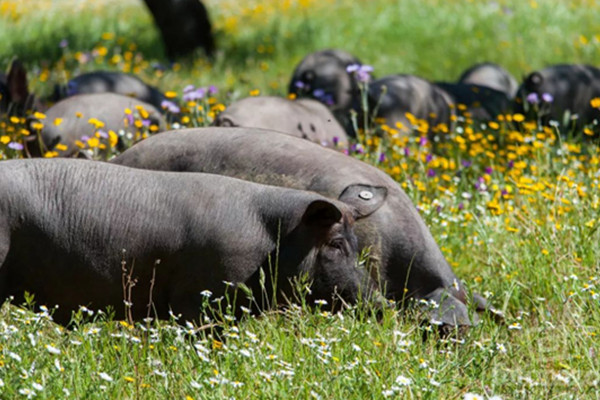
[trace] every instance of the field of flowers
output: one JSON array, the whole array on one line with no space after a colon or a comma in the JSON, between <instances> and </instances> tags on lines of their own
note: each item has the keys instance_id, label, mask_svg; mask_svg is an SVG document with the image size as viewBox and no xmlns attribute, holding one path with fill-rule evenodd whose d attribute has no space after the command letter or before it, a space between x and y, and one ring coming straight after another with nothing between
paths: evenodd
<instances>
[{"instance_id":1,"label":"field of flowers","mask_svg":"<svg viewBox=\"0 0 600 400\"><path fill-rule=\"evenodd\" d=\"M464 335L442 338L423 325L418 311L385 310L380 321L361 305L337 314L303 305L239 321L230 314L223 301L207 295L207 303L222 304L218 328L165 321L136 323L110 320L110 315L81 309L73 329L66 330L50 321L52 306L20 308L6 305L0 309L0 398L168 398L191 399L256 398L360 399L364 398L469 399L600 399L600 244L600 153L596 125L561 137L556 126L543 127L519 114L505 114L487 125L475 124L459 105L454 129L441 129L434 153L426 121L413 120L413 136L400 136L396 127L379 123L364 131L358 142L345 151L388 172L412 198L455 271L469 289L482 294L507 316L501 325L488 316ZM270 93L285 94L293 66L308 52L329 47L344 48L374 66L377 77L396 72L416 73L430 79L454 80L468 66L483 59L498 62L518 76L545 65L562 62L600 65L599 2L591 0L522 1L422 0L399 1L273 0L260 1L206 0L216 30L220 52L212 65L202 58L170 65L162 57L157 34L140 1L0 0L0 67L6 68L13 54L20 54L29 67L31 88L42 96L80 72L103 68L134 73L183 103L179 126L204 126L237 97ZM20 158L22 137L32 134L21 117L0 121L0 157ZM100 136L81 143L102 159L114 153L114 140ZM137 140L153 133L137 120L145 110L132 110Z\"/></svg>"}]
</instances>

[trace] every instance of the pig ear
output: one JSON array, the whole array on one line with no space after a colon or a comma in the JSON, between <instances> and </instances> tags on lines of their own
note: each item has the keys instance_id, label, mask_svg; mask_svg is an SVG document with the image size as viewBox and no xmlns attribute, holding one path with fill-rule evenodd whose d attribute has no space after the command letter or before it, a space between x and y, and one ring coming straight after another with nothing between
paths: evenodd
<instances>
[{"instance_id":1,"label":"pig ear","mask_svg":"<svg viewBox=\"0 0 600 400\"><path fill-rule=\"evenodd\" d=\"M7 77L7 85L11 98L12 102L19 104L24 104L29 96L27 76L26 71L22 63L18 59L14 59L11 64Z\"/></svg>"},{"instance_id":2,"label":"pig ear","mask_svg":"<svg viewBox=\"0 0 600 400\"><path fill-rule=\"evenodd\" d=\"M385 187L365 185L366 184L354 184L354 185L347 186L339 197L339 200L354 207L357 213L356 218L366 217L381 207L386 199L388 191Z\"/></svg>"},{"instance_id":3,"label":"pig ear","mask_svg":"<svg viewBox=\"0 0 600 400\"><path fill-rule=\"evenodd\" d=\"M305 224L311 226L328 227L340 221L342 217L342 213L340 209L332 203L324 200L315 200L309 204L303 215L302 220Z\"/></svg>"},{"instance_id":4,"label":"pig ear","mask_svg":"<svg viewBox=\"0 0 600 400\"><path fill-rule=\"evenodd\" d=\"M529 87L533 89L537 89L543 82L543 76L538 72L532 72L527 79Z\"/></svg>"}]
</instances>

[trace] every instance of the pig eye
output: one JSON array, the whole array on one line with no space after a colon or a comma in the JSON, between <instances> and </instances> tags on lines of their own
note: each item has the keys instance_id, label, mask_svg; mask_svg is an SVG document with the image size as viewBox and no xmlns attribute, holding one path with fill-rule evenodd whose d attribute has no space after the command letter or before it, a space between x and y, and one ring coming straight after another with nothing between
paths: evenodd
<instances>
[{"instance_id":1,"label":"pig eye","mask_svg":"<svg viewBox=\"0 0 600 400\"><path fill-rule=\"evenodd\" d=\"M338 250L343 251L345 248L344 244L344 240L340 239L337 239L333 240L328 244L332 247Z\"/></svg>"}]
</instances>

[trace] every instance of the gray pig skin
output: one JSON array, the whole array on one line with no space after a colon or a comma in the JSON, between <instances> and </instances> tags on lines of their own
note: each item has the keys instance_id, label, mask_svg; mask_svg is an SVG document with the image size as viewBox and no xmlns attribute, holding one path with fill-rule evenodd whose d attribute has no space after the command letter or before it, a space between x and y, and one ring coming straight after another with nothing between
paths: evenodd
<instances>
[{"instance_id":1,"label":"gray pig skin","mask_svg":"<svg viewBox=\"0 0 600 400\"><path fill-rule=\"evenodd\" d=\"M451 129L452 123L451 117L454 113L454 103L450 95L432 83L415 75L403 74L385 76L371 83L368 91L370 108L371 112L377 108L376 117L385 119L387 125L394 128L397 122L405 128L401 130L406 133L412 126L406 116L407 111L419 119L428 121L430 128L430 138L434 135L431 129L442 123Z\"/></svg>"},{"instance_id":2,"label":"gray pig skin","mask_svg":"<svg viewBox=\"0 0 600 400\"><path fill-rule=\"evenodd\" d=\"M56 86L54 96L56 101L63 98L79 94L115 93L130 97L134 97L146 103L152 104L158 110L162 110L161 102L167 99L163 93L156 88L147 84L136 76L120 72L108 71L95 71L82 74L73 78L64 86Z\"/></svg>"},{"instance_id":3,"label":"gray pig skin","mask_svg":"<svg viewBox=\"0 0 600 400\"><path fill-rule=\"evenodd\" d=\"M351 64L363 64L358 58L345 51L337 49L328 49L310 53L302 59L295 69L289 85L289 92L300 97L308 97L318 100L326 105L351 137L356 135L351 124L350 111L358 108L359 90L356 79L345 70Z\"/></svg>"},{"instance_id":4,"label":"gray pig skin","mask_svg":"<svg viewBox=\"0 0 600 400\"><path fill-rule=\"evenodd\" d=\"M132 293L133 317L139 320L146 316L150 293L157 318L168 318L169 310L182 314L184 320L198 320L203 290L209 290L217 297L227 289L224 281L247 284L259 300L259 267L270 277L269 259L278 261L277 285L278 295L291 296L290 279L305 274L312 283L312 295L308 298L331 300L335 292L351 304L361 293L368 296L371 285L368 276L356 266L357 246L352 227L354 210L342 202L331 200L312 192L268 186L217 175L193 173L186 174L134 169L106 163L72 159L34 159L0 161L0 301L13 295L16 301L22 300L24 290L33 293L37 304L59 305L54 318L61 323L68 323L71 311L83 306L99 309L112 305L118 318L123 318L122 259L137 281ZM151 290L152 271L158 258L155 281ZM267 289L273 286L268 278Z\"/></svg>"},{"instance_id":5,"label":"gray pig skin","mask_svg":"<svg viewBox=\"0 0 600 400\"><path fill-rule=\"evenodd\" d=\"M338 143L348 144L348 138L345 131L325 105L315 100L307 99L292 100L274 96L247 97L234 102L216 117L214 126L258 128L274 130L294 136L306 139L326 146L333 147Z\"/></svg>"},{"instance_id":6,"label":"gray pig skin","mask_svg":"<svg viewBox=\"0 0 600 400\"><path fill-rule=\"evenodd\" d=\"M219 174L267 184L314 191L333 199L338 199L356 208L358 212L355 228L360 248L370 247L371 274L387 297L400 303L409 298L432 300L440 305L431 318L451 326L472 324L466 305L466 292L447 262L413 204L397 183L381 170L338 152L317 145L308 141L266 130L242 128L200 128L161 133L139 143L112 160L113 163L140 168L175 171L193 171ZM478 307L485 308L485 301L477 296Z\"/></svg>"},{"instance_id":7,"label":"gray pig skin","mask_svg":"<svg viewBox=\"0 0 600 400\"><path fill-rule=\"evenodd\" d=\"M458 83L478 85L488 87L504 93L509 99L513 99L515 97L518 87L518 82L508 71L501 66L497 64L489 62L484 62L473 65L462 73L458 80Z\"/></svg>"},{"instance_id":8,"label":"gray pig skin","mask_svg":"<svg viewBox=\"0 0 600 400\"><path fill-rule=\"evenodd\" d=\"M84 136L92 137L96 131L96 127L88 122L93 117L103 122L105 126L101 129L106 132L112 130L117 133L121 130L127 130L125 109L130 108L132 112L136 112L135 106L142 106L149 114L148 122L157 126L159 131L164 130L166 124L160 112L152 105L130 97L112 93L77 95L65 99L55 104L47 110L40 136L43 146L40 146L39 139L34 134L30 135L31 139L26 144L26 149L30 156L35 157L42 156L45 151L53 150L56 145L60 143L67 145L67 150L58 151L60 157L70 157L77 154L80 149L74 144ZM59 125L55 124L56 118L62 119Z\"/></svg>"},{"instance_id":9,"label":"gray pig skin","mask_svg":"<svg viewBox=\"0 0 600 400\"><path fill-rule=\"evenodd\" d=\"M563 132L569 131L573 124L578 131L585 125L596 120L600 124L600 109L591 107L590 101L594 98L600 97L600 69L589 65L569 64L551 66L538 71L533 72L525 78L518 90L515 107L517 112L526 112L527 96L532 93L536 93L542 102L542 94L548 93L554 98L550 104L546 103L540 106L545 110L540 120L544 124L548 124L552 120L560 122ZM579 118L572 124L569 120L565 125L563 119L566 111L572 116L576 114ZM600 133L600 128L596 124L596 131Z\"/></svg>"}]
</instances>

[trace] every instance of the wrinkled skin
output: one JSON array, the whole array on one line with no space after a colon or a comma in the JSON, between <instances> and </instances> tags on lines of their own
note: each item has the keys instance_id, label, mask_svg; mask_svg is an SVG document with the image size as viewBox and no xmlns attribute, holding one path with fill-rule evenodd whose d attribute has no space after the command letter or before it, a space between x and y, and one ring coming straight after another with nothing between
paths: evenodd
<instances>
[{"instance_id":1,"label":"wrinkled skin","mask_svg":"<svg viewBox=\"0 0 600 400\"><path fill-rule=\"evenodd\" d=\"M547 124L551 120L560 122L564 131L574 128L579 129L596 119L600 122L600 110L592 108L590 100L600 96L600 69L587 65L555 65L532 73L527 76L519 88L515 102L515 108L517 112L530 113L533 109L526 99L530 93L536 93L540 99L545 92L553 96L553 102L540 105L543 110L541 120L542 124ZM565 112L571 115L577 114L578 118L574 123L570 122L564 123Z\"/></svg>"},{"instance_id":2,"label":"wrinkled skin","mask_svg":"<svg viewBox=\"0 0 600 400\"><path fill-rule=\"evenodd\" d=\"M41 121L44 125L41 131L41 143L37 135L30 135L30 139L26 144L26 152L33 157L39 157L47 151L54 149L57 144L61 143L67 146L66 150L57 151L61 157L69 157L78 154L80 149L74 144L84 136L91 137L96 133L96 127L88 122L92 118L96 118L106 125L100 129L106 132L112 130L117 133L121 130L133 131L135 127L129 127L125 112L128 107L133 113L137 112L135 106L142 106L149 114L148 123L158 126L159 130L164 130L166 125L162 116L158 110L151 105L133 98L112 93L78 95L69 97L57 103L47 110L45 119ZM58 126L55 122L57 118L63 119ZM81 118L76 114L81 112Z\"/></svg>"},{"instance_id":3,"label":"wrinkled skin","mask_svg":"<svg viewBox=\"0 0 600 400\"><path fill-rule=\"evenodd\" d=\"M133 302L132 317L137 320L147 317L150 292L157 318L168 318L169 309L183 315L184 320L198 320L203 290L210 290L216 297L224 294L227 286L223 281L246 284L260 302L259 268L267 274L266 295L276 284L278 297L292 298L291 279L304 275L312 282L310 299L331 300L336 293L349 303L356 301L360 293L367 296L372 285L364 271L356 266L357 246L352 227L354 211L349 206L311 192L268 186L221 176L205 174L185 174L133 169L106 163L72 159L3 160L0 165L0 302L13 295L17 302L22 301L24 290L33 293L37 304L60 305L54 319L61 323L68 323L71 311L83 305L96 309L113 306L118 319L124 317L121 260L126 261L127 274L137 281L129 301ZM240 303L249 304L240 293ZM155 280L151 283L156 259ZM276 265L277 274L269 273Z\"/></svg>"},{"instance_id":4,"label":"wrinkled skin","mask_svg":"<svg viewBox=\"0 0 600 400\"><path fill-rule=\"evenodd\" d=\"M404 132L409 132L411 125L405 114L409 112L417 118L429 121L429 126L433 128L441 124L451 127L451 116L454 112L452 107L453 101L447 93L428 81L417 76L405 74L386 76L373 82L369 86L369 110L377 110L375 114L376 118L383 118L390 127L395 127L398 122L404 127L399 129Z\"/></svg>"},{"instance_id":5,"label":"wrinkled skin","mask_svg":"<svg viewBox=\"0 0 600 400\"><path fill-rule=\"evenodd\" d=\"M4 114L22 116L29 110L42 110L43 106L35 96L29 92L28 85L27 73L25 68L19 60L16 59L12 61L7 74L0 73L0 115Z\"/></svg>"},{"instance_id":6,"label":"wrinkled skin","mask_svg":"<svg viewBox=\"0 0 600 400\"><path fill-rule=\"evenodd\" d=\"M359 88L353 76L345 70L351 64L363 64L358 58L344 51L337 49L328 49L309 54L295 67L289 86L289 93L302 97L309 97L320 101L328 107L350 136L356 136L351 124L350 111L357 108L357 100L359 96Z\"/></svg>"},{"instance_id":7,"label":"wrinkled skin","mask_svg":"<svg viewBox=\"0 0 600 400\"><path fill-rule=\"evenodd\" d=\"M220 174L272 185L315 191L330 198L338 199L354 207L358 213L355 227L359 248L370 247L371 274L387 297L403 304L407 298L433 300L442 306L432 312L432 318L450 326L466 326L472 323L465 305L466 292L448 264L413 204L397 183L381 170L343 154L300 139L266 130L235 128L199 128L162 133L140 142L117 157L112 162L139 168L176 171L195 171ZM485 300L477 298L480 308L485 307Z\"/></svg>"},{"instance_id":8,"label":"wrinkled skin","mask_svg":"<svg viewBox=\"0 0 600 400\"><path fill-rule=\"evenodd\" d=\"M261 96L259 97L250 97L239 100L229 105L226 110L219 114L216 119L214 125L226 127L240 127L270 129L312 141L326 146L335 147L335 143L348 144L348 138L344 130L324 104L315 100L307 99L290 100L285 98L272 96Z\"/></svg>"},{"instance_id":9,"label":"wrinkled skin","mask_svg":"<svg viewBox=\"0 0 600 400\"><path fill-rule=\"evenodd\" d=\"M473 119L478 121L485 122L493 120L499 115L510 111L512 102L505 93L485 86L476 85L472 84L456 83L436 82L435 85L445 91L453 100L454 104L462 104L466 106L468 111Z\"/></svg>"},{"instance_id":10,"label":"wrinkled skin","mask_svg":"<svg viewBox=\"0 0 600 400\"><path fill-rule=\"evenodd\" d=\"M518 81L505 69L497 64L489 62L485 62L476 64L464 71L459 78L458 83L484 86L504 93L509 99L513 99L515 97L518 87Z\"/></svg>"},{"instance_id":11,"label":"wrinkled skin","mask_svg":"<svg viewBox=\"0 0 600 400\"><path fill-rule=\"evenodd\" d=\"M158 110L162 110L161 102L167 99L158 89L145 83L136 76L120 72L106 71L96 71L85 73L73 78L65 86L56 86L54 96L54 101L78 94L87 94L114 93L135 98L144 102L152 105Z\"/></svg>"}]
</instances>

